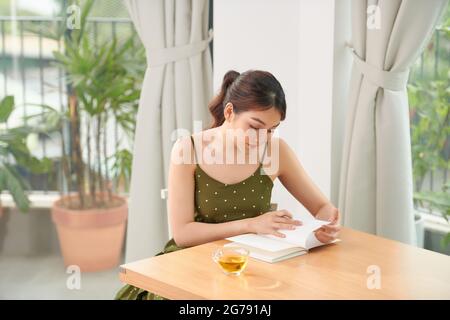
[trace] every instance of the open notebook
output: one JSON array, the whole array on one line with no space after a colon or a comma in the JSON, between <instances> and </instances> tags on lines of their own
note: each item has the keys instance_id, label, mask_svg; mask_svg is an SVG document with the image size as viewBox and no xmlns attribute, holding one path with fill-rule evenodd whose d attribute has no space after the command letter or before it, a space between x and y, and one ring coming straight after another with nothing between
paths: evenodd
<instances>
[{"instance_id":1,"label":"open notebook","mask_svg":"<svg viewBox=\"0 0 450 320\"><path fill-rule=\"evenodd\" d=\"M314 231L324 225L330 222L316 219L308 213L303 214L293 214L293 218L303 221L303 225L297 226L295 230L278 230L286 235L285 239L273 235L249 233L226 238L226 239L232 241L224 246L229 246L238 245L247 248L250 252L250 256L256 259L272 263L280 261L300 255L306 254L309 249L326 244L321 242L314 236ZM335 239L332 243L339 241L339 239Z\"/></svg>"}]
</instances>

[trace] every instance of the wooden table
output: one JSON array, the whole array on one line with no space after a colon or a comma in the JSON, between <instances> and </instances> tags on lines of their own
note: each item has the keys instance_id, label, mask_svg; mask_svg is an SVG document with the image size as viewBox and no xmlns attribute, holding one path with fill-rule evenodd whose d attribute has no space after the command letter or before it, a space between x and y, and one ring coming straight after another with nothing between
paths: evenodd
<instances>
[{"instance_id":1,"label":"wooden table","mask_svg":"<svg viewBox=\"0 0 450 320\"><path fill-rule=\"evenodd\" d=\"M225 275L210 257L213 250L230 241L221 240L122 265L120 275L122 281L150 291L170 299L450 299L450 257L445 255L422 249L347 228L342 228L340 236L341 242L313 249L308 254L272 264L251 258L244 273L239 276ZM380 277L380 288L376 289L377 281L373 279L379 271Z\"/></svg>"}]
</instances>

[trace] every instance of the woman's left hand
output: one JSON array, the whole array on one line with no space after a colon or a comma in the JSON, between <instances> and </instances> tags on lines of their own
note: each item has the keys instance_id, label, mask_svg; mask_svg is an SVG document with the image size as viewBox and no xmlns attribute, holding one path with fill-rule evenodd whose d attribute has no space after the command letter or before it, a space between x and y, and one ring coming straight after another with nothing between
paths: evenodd
<instances>
[{"instance_id":1,"label":"woman's left hand","mask_svg":"<svg viewBox=\"0 0 450 320\"><path fill-rule=\"evenodd\" d=\"M329 243L337 238L340 230L340 225L338 224L339 218L339 210L331 204L327 204L320 209L315 216L315 218L321 220L330 221L330 224L324 225L320 228L315 231L315 235L318 240L323 243Z\"/></svg>"}]
</instances>

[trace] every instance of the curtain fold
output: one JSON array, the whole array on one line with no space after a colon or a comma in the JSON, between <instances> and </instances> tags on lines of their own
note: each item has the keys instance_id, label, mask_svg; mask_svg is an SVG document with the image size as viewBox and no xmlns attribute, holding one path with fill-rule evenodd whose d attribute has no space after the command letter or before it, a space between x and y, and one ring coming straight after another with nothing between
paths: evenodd
<instances>
[{"instance_id":1,"label":"curtain fold","mask_svg":"<svg viewBox=\"0 0 450 320\"><path fill-rule=\"evenodd\" d=\"M352 0L352 39L351 48L354 55L346 120L339 194L339 208L342 213L341 223L346 226L410 244L416 244L413 208L413 187L408 103L406 86L410 67L419 56L428 42L449 0L429 0L425 1L403 0L382 0L378 1ZM379 7L380 29L367 28L368 8L371 4Z\"/></svg>"},{"instance_id":2,"label":"curtain fold","mask_svg":"<svg viewBox=\"0 0 450 320\"><path fill-rule=\"evenodd\" d=\"M209 6L208 0L124 0L136 30L146 50L147 64L138 110L134 145L126 245L126 262L149 257L161 251L168 238L168 222L165 204L160 196L161 190L166 187L171 147L174 141L174 133L176 129L185 129L192 132L194 121L201 121L205 127L210 121L206 103L212 98L212 65L209 44L212 40L212 30L208 30Z\"/></svg>"}]
</instances>

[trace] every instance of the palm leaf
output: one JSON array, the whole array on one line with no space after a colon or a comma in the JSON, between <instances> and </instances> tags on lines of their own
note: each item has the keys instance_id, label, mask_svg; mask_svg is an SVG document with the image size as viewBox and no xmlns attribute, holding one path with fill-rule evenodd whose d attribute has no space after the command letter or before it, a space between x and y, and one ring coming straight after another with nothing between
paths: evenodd
<instances>
[{"instance_id":1,"label":"palm leaf","mask_svg":"<svg viewBox=\"0 0 450 320\"><path fill-rule=\"evenodd\" d=\"M23 187L23 183L19 177L18 179L18 174L12 166L5 164L0 164L0 190L8 190L20 211L25 212L29 210L30 205L30 201L27 196Z\"/></svg>"},{"instance_id":2,"label":"palm leaf","mask_svg":"<svg viewBox=\"0 0 450 320\"><path fill-rule=\"evenodd\" d=\"M0 123L5 123L8 119L10 115L14 108L14 97L12 96L6 96L6 97L1 100L3 101L0 101Z\"/></svg>"}]
</instances>

